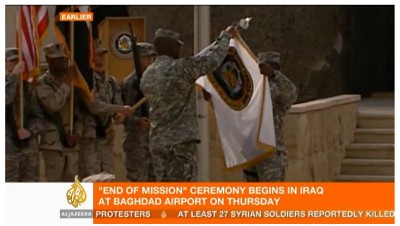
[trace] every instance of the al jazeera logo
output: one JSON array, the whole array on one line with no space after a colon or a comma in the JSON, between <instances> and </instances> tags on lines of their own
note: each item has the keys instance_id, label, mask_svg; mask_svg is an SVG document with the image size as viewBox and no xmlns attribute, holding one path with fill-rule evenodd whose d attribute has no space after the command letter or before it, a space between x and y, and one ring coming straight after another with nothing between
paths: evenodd
<instances>
[{"instance_id":1,"label":"al jazeera logo","mask_svg":"<svg viewBox=\"0 0 400 226\"><path fill-rule=\"evenodd\" d=\"M85 202L87 197L86 194L86 193L83 187L79 181L78 178L78 176L75 176L75 181L71 186L71 187L67 192L67 200L69 204L76 208L80 205Z\"/></svg>"},{"instance_id":2,"label":"al jazeera logo","mask_svg":"<svg viewBox=\"0 0 400 226\"><path fill-rule=\"evenodd\" d=\"M75 181L67 191L66 194L67 201L71 206L75 208L76 209L61 209L60 212L60 218L92 218L93 214L93 210L77 209L77 208L86 201L87 197L86 191L78 179L78 176L75 176Z\"/></svg>"}]
</instances>

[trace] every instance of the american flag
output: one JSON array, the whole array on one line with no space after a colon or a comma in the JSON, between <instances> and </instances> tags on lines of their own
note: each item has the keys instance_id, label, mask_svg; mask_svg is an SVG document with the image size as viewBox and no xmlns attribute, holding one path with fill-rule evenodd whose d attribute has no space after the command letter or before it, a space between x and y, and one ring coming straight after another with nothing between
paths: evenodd
<instances>
[{"instance_id":1,"label":"american flag","mask_svg":"<svg viewBox=\"0 0 400 226\"><path fill-rule=\"evenodd\" d=\"M17 17L17 47L18 47L23 60L26 64L26 70L23 75L24 79L33 78L37 77L39 75L40 47L42 41L46 35L47 30L49 21L48 14L47 6L18 6Z\"/></svg>"},{"instance_id":2,"label":"american flag","mask_svg":"<svg viewBox=\"0 0 400 226\"><path fill-rule=\"evenodd\" d=\"M37 22L38 36L40 44L42 44L41 43L45 37L46 36L49 23L49 19L47 6L35 6Z\"/></svg>"}]
</instances>

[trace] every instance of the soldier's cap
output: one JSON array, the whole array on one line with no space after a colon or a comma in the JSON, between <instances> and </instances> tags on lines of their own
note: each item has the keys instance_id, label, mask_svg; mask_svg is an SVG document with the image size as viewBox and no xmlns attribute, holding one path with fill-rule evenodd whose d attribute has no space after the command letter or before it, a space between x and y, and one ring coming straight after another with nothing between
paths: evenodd
<instances>
[{"instance_id":1,"label":"soldier's cap","mask_svg":"<svg viewBox=\"0 0 400 226\"><path fill-rule=\"evenodd\" d=\"M94 52L97 54L107 53L108 51L109 50L105 48L103 44L102 40L98 39L96 40L94 40Z\"/></svg>"},{"instance_id":2,"label":"soldier's cap","mask_svg":"<svg viewBox=\"0 0 400 226\"><path fill-rule=\"evenodd\" d=\"M45 53L46 57L53 58L60 58L67 57L64 51L64 49L62 45L58 43L51 43L44 47L43 49Z\"/></svg>"},{"instance_id":3,"label":"soldier's cap","mask_svg":"<svg viewBox=\"0 0 400 226\"><path fill-rule=\"evenodd\" d=\"M137 43L137 45L138 53L143 56L152 56L152 55L156 56L157 54L155 50L153 45L149 43L141 42L142 43Z\"/></svg>"},{"instance_id":4,"label":"soldier's cap","mask_svg":"<svg viewBox=\"0 0 400 226\"><path fill-rule=\"evenodd\" d=\"M9 61L14 60L18 58L18 49L13 47L12 48L8 48L6 49L6 53L5 57L7 61Z\"/></svg>"},{"instance_id":5,"label":"soldier's cap","mask_svg":"<svg viewBox=\"0 0 400 226\"><path fill-rule=\"evenodd\" d=\"M179 44L184 45L184 42L180 40L180 34L174 31L162 28L159 28L155 33L155 39L163 37L164 38L169 38L177 41Z\"/></svg>"},{"instance_id":6,"label":"soldier's cap","mask_svg":"<svg viewBox=\"0 0 400 226\"><path fill-rule=\"evenodd\" d=\"M265 63L270 62L280 64L280 54L277 52L262 52L258 54L258 58L260 62L261 63Z\"/></svg>"}]
</instances>

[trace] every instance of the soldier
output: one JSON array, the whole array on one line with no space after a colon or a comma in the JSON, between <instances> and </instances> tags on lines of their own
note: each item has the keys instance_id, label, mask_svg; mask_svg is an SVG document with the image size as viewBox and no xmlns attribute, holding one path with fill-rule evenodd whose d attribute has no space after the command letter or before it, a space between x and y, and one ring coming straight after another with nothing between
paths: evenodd
<instances>
[{"instance_id":1,"label":"soldier","mask_svg":"<svg viewBox=\"0 0 400 226\"><path fill-rule=\"evenodd\" d=\"M206 56L196 57L181 58L180 54L183 43L179 38L179 34L173 31L164 29L158 29L155 34L154 45L159 56L157 58L154 63L150 65L144 73L141 84L141 89L147 98L150 105L150 119L151 123L150 132L150 148L152 160L156 181L196 181L198 178L198 161L197 144L199 144L196 111L195 86L195 82L197 78L213 71L221 64L226 54L229 47L229 42L232 36L230 33L235 32L236 26L230 26L224 31L222 31L214 46Z\"/></svg>"},{"instance_id":2,"label":"soldier","mask_svg":"<svg viewBox=\"0 0 400 226\"><path fill-rule=\"evenodd\" d=\"M115 79L104 74L105 59L105 55L108 51L102 44L101 40L95 40L94 45L94 55L95 71L93 75L94 81L95 98L91 103L81 102L80 106L81 106L84 125L83 126L83 134L80 143L80 147L82 151L80 151L80 177L83 178L105 171L110 173L114 172L112 151L114 135L112 130L107 133L107 129L112 129L111 121L111 116L117 113L126 116L133 114L130 106L123 106L120 97L119 86L116 84Z\"/></svg>"},{"instance_id":3,"label":"soldier","mask_svg":"<svg viewBox=\"0 0 400 226\"><path fill-rule=\"evenodd\" d=\"M95 101L104 103L105 104L121 105L121 107L126 110L125 115L128 115L132 113L130 106L124 106L121 97L121 90L119 85L114 77L105 74L105 70L106 60L105 55L109 52L102 44L101 40L96 40L94 50L95 50L94 59L94 87ZM99 120L96 121L98 142L97 151L97 164L100 168L101 172L106 172L114 175L114 160L113 156L114 136L114 131L112 124L114 113L107 112L105 113L99 114Z\"/></svg>"},{"instance_id":4,"label":"soldier","mask_svg":"<svg viewBox=\"0 0 400 226\"><path fill-rule=\"evenodd\" d=\"M261 181L284 182L288 164L287 159L287 151L284 146L282 133L284 117L291 106L297 99L297 91L296 87L280 70L280 54L275 52L263 52L258 55L259 61L260 72L269 79L271 96L273 108L273 113L275 130L276 144L276 151L275 155L262 161L254 166L244 170L244 176L246 181L251 182Z\"/></svg>"},{"instance_id":5,"label":"soldier","mask_svg":"<svg viewBox=\"0 0 400 226\"><path fill-rule=\"evenodd\" d=\"M36 90L40 104L44 110L46 131L41 138L40 150L42 151L45 165L46 177L49 182L66 181L74 181L75 175L78 175L79 163L79 157L77 145L82 131L82 124L78 109L74 106L74 133L70 133L71 128L69 115L70 113L70 105L69 98L71 89L70 85L74 75L73 70L69 69L67 65L67 58L61 45L57 43L53 43L46 46L44 49L46 60L49 66L49 70L42 75L38 80Z\"/></svg>"},{"instance_id":6,"label":"soldier","mask_svg":"<svg viewBox=\"0 0 400 226\"><path fill-rule=\"evenodd\" d=\"M125 156L125 165L127 178L131 181L140 181L144 182L149 181L154 181L154 176L152 171L149 147L149 129L150 127L149 120L141 110L137 110L134 115L127 117L124 122L125 131L123 145ZM121 87L123 101L127 105L134 105L137 98L138 90L133 89L134 84L139 82L135 72L132 73L123 80ZM137 43L140 60L140 64L143 71L152 63L157 55L152 44L147 43ZM144 107L148 108L146 102Z\"/></svg>"},{"instance_id":7,"label":"soldier","mask_svg":"<svg viewBox=\"0 0 400 226\"><path fill-rule=\"evenodd\" d=\"M23 81L23 128L19 128L19 123L17 119L19 118L19 92L16 91L19 90L20 77L24 69L24 62L18 62L18 49L9 47L6 51L6 70L7 74L6 79L6 182L37 182L39 177L39 146L38 137L40 133L44 132L43 118L43 114L39 105L38 105L36 93L31 82Z\"/></svg>"}]
</instances>

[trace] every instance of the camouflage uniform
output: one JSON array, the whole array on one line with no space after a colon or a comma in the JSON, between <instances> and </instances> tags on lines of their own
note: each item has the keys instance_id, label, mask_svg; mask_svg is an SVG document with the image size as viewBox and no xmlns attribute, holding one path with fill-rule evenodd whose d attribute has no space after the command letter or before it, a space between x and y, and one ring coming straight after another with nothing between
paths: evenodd
<instances>
[{"instance_id":1,"label":"camouflage uniform","mask_svg":"<svg viewBox=\"0 0 400 226\"><path fill-rule=\"evenodd\" d=\"M155 180L152 168L149 147L149 130L140 128L137 124L137 120L145 116L141 107L134 112L136 113L124 119L124 126L125 130L123 142L125 165L127 178L131 181L139 181L146 182ZM138 83L138 79L135 72L126 77L121 84L122 98L125 105L134 105L138 94L138 90L133 88L133 85ZM147 43L138 43L138 53L142 56L146 56L157 55L152 45ZM144 106L148 109L148 104L144 102Z\"/></svg>"},{"instance_id":2,"label":"camouflage uniform","mask_svg":"<svg viewBox=\"0 0 400 226\"><path fill-rule=\"evenodd\" d=\"M70 93L70 88L67 84L58 82L48 70L38 80L36 90L39 101L45 112L45 123L46 131L41 138L40 149L42 151L45 165L46 177L49 182L74 181L75 175L78 175L79 163L78 144L74 147L66 147L64 146L60 137L60 131L68 132L70 127L69 117L70 111L69 97ZM65 56L64 52L59 44L50 44L44 48L47 57L56 58ZM82 133L82 120L78 109L75 104L74 113L74 132L80 134ZM59 132L59 127L61 127Z\"/></svg>"},{"instance_id":3,"label":"camouflage uniform","mask_svg":"<svg viewBox=\"0 0 400 226\"><path fill-rule=\"evenodd\" d=\"M97 143L96 124L95 119L89 110L85 109L87 104L81 103L83 109L85 110L82 111L83 125L82 137L80 141L79 164L79 178L84 178L91 175L95 174L100 173L100 166L98 163L97 155L96 151L98 142Z\"/></svg>"},{"instance_id":4,"label":"camouflage uniform","mask_svg":"<svg viewBox=\"0 0 400 226\"><path fill-rule=\"evenodd\" d=\"M108 115L112 115L116 113L116 105L110 104L102 101L102 100L99 96L95 94L95 98L91 103L83 102L80 103L83 119L83 127L82 138L79 144L81 150L79 153L79 174L80 178L84 178L91 175L97 174L101 172L101 157L100 153L98 149L102 147L99 146L99 140L101 136L105 136L105 128L99 128L103 126L103 122L100 117L99 114ZM101 40L95 40L94 45L95 53L109 52L103 46ZM93 74L94 87L96 87L96 81L95 74ZM112 155L109 155L111 159L112 160Z\"/></svg>"},{"instance_id":5,"label":"camouflage uniform","mask_svg":"<svg viewBox=\"0 0 400 226\"><path fill-rule=\"evenodd\" d=\"M83 121L84 123L82 139L80 143L81 150L80 155L80 178L84 178L102 172L114 173L112 148L113 150L114 133L111 122L111 116L115 114L117 105L121 105L122 101L120 97L120 89L114 78L100 73L94 72L93 76L94 86L94 100L90 103L81 103L83 111ZM109 51L103 47L101 40L96 40L94 44L95 48L95 53L104 53ZM107 129L109 132L105 133Z\"/></svg>"},{"instance_id":6,"label":"camouflage uniform","mask_svg":"<svg viewBox=\"0 0 400 226\"><path fill-rule=\"evenodd\" d=\"M39 146L38 137L40 133L44 132L43 117L43 113L37 101L37 96L32 84L24 81L24 101L23 105L24 109L24 128L29 130L31 133L29 140L23 147L13 142L18 142L17 135L18 126L17 121L19 114L19 93L17 91L19 84L19 76L12 73L6 76L6 182L37 182L39 174ZM14 56L18 59L18 53L11 55L6 53L6 59L9 60Z\"/></svg>"},{"instance_id":7,"label":"camouflage uniform","mask_svg":"<svg viewBox=\"0 0 400 226\"><path fill-rule=\"evenodd\" d=\"M106 136L103 138L98 137L98 145L97 152L98 164L101 168L101 172L107 172L113 174L114 172L114 160L113 156L114 138L114 130L111 122L113 114L99 114L100 118L104 126L107 130L106 132ZM115 78L101 73L94 72L95 86L94 90L95 94L95 99L102 102L109 104L113 104L122 105L123 103L121 99L121 92L120 87Z\"/></svg>"},{"instance_id":8,"label":"camouflage uniform","mask_svg":"<svg viewBox=\"0 0 400 226\"><path fill-rule=\"evenodd\" d=\"M286 76L279 71L276 71L275 75L269 79L270 89L273 108L273 112L276 143L276 152L274 156L266 159L252 167L244 171L245 180L251 182L260 181L264 181L284 182L288 164L287 157L287 151L284 146L282 130L283 128L283 120L285 115L297 98L297 88ZM280 57L279 53L271 52L265 52L258 55L260 63L272 62L280 64Z\"/></svg>"},{"instance_id":9,"label":"camouflage uniform","mask_svg":"<svg viewBox=\"0 0 400 226\"><path fill-rule=\"evenodd\" d=\"M155 62L147 68L143 76L141 84L141 90L148 99L150 106L150 119L151 123L150 134L150 149L152 157L152 163L157 181L197 181L198 173L198 161L197 144L199 144L196 112L195 85L195 80L199 77L215 70L222 62L227 52L231 36L228 32L223 31L217 40L213 49L206 56L175 59L165 55L158 56ZM159 37L168 37L182 43L179 39L179 34L165 29L160 29L156 31L156 39Z\"/></svg>"},{"instance_id":10,"label":"camouflage uniform","mask_svg":"<svg viewBox=\"0 0 400 226\"><path fill-rule=\"evenodd\" d=\"M101 120L101 119L98 115L100 114L111 115L115 114L117 105L113 104L109 104L105 103L95 96L94 100L90 103L81 103L82 114L83 122L83 127L82 138L80 142L80 147L81 151L79 152L80 158L80 168L79 172L80 178L84 178L88 176L100 173L102 169L101 164L99 158L99 151L98 151L102 134L98 134L99 128L97 128L95 117Z\"/></svg>"}]
</instances>

